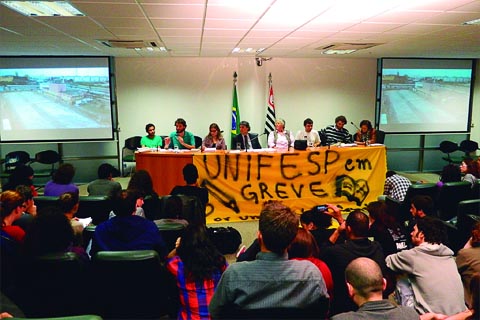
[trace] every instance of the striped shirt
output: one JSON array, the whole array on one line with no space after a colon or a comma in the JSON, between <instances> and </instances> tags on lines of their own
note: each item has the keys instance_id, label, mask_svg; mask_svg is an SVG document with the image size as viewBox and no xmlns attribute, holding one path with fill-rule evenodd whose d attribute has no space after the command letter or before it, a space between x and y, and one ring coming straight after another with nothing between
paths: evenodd
<instances>
[{"instance_id":1,"label":"striped shirt","mask_svg":"<svg viewBox=\"0 0 480 320\"><path fill-rule=\"evenodd\" d=\"M339 143L337 142L344 143L353 143L352 138L348 130L344 128L340 129L341 130L337 129L335 125L331 125L331 126L326 127L324 131L327 138L327 143L330 144Z\"/></svg>"}]
</instances>

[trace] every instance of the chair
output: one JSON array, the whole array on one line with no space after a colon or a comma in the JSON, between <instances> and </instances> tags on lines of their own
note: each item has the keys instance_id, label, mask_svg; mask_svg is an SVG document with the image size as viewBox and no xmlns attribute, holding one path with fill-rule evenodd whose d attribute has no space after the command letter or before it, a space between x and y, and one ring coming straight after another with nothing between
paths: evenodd
<instances>
[{"instance_id":1,"label":"chair","mask_svg":"<svg viewBox=\"0 0 480 320\"><path fill-rule=\"evenodd\" d=\"M438 188L435 183L419 183L410 185L402 202L396 200L386 196L385 202L388 207L389 211L393 214L398 222L402 223L410 218L411 214L410 213L411 202L414 197L418 195L423 195L430 196L434 202L437 198Z\"/></svg>"},{"instance_id":2,"label":"chair","mask_svg":"<svg viewBox=\"0 0 480 320\"><path fill-rule=\"evenodd\" d=\"M468 140L465 140L461 141L458 149L463 152L465 153L465 158L470 158L475 155L476 150L480 148L478 148L478 144L476 141Z\"/></svg>"},{"instance_id":3,"label":"chair","mask_svg":"<svg viewBox=\"0 0 480 320\"><path fill-rule=\"evenodd\" d=\"M453 218L457 215L458 207L458 203L464 200L468 199L471 192L471 183L464 181L458 182L447 182L440 188L436 202L436 204L438 215L441 220L447 221Z\"/></svg>"},{"instance_id":4,"label":"chair","mask_svg":"<svg viewBox=\"0 0 480 320\"><path fill-rule=\"evenodd\" d=\"M195 140L195 148L200 148L202 146L202 142L203 142L202 138L198 136L194 136Z\"/></svg>"},{"instance_id":5,"label":"chair","mask_svg":"<svg viewBox=\"0 0 480 320\"><path fill-rule=\"evenodd\" d=\"M466 200L458 202L457 211L456 226L458 230L460 241L462 245L466 243L471 234L471 232L473 225L470 220L469 216L477 216L480 220L480 199L474 199L472 200Z\"/></svg>"},{"instance_id":6,"label":"chair","mask_svg":"<svg viewBox=\"0 0 480 320\"><path fill-rule=\"evenodd\" d=\"M97 225L107 220L108 220L110 212L111 212L113 207L112 200L105 196L79 196L79 207L76 217L80 218L84 218L91 217L93 225Z\"/></svg>"},{"instance_id":7,"label":"chair","mask_svg":"<svg viewBox=\"0 0 480 320\"><path fill-rule=\"evenodd\" d=\"M89 282L90 277L87 264L75 253L68 252L64 253L51 254L30 259L26 259L18 271L21 275L18 280L19 294L15 301L24 312L27 317L53 317L79 315L91 313L90 307L91 305Z\"/></svg>"},{"instance_id":8,"label":"chair","mask_svg":"<svg viewBox=\"0 0 480 320\"><path fill-rule=\"evenodd\" d=\"M135 151L142 145L140 144L142 137L140 136L134 136L125 140L125 144L122 150L122 172L123 176L127 176L127 173L130 174L135 170Z\"/></svg>"},{"instance_id":9,"label":"chair","mask_svg":"<svg viewBox=\"0 0 480 320\"><path fill-rule=\"evenodd\" d=\"M33 198L33 199L37 208L37 212L41 211L44 208L50 206L59 206L58 201L58 197L54 196L37 196Z\"/></svg>"},{"instance_id":10,"label":"chair","mask_svg":"<svg viewBox=\"0 0 480 320\"><path fill-rule=\"evenodd\" d=\"M177 195L182 201L182 211L178 218L187 220L190 223L195 223L206 224L205 208L197 197L193 196L181 195ZM170 196L171 195L167 195L160 198L161 203L160 206L160 211L161 217L158 219L165 217L166 208L167 202Z\"/></svg>"},{"instance_id":11,"label":"chair","mask_svg":"<svg viewBox=\"0 0 480 320\"><path fill-rule=\"evenodd\" d=\"M376 143L384 144L385 136L385 132L381 130L377 130L376 133Z\"/></svg>"},{"instance_id":12,"label":"chair","mask_svg":"<svg viewBox=\"0 0 480 320\"><path fill-rule=\"evenodd\" d=\"M4 163L4 167L1 174L0 178L8 178L13 170L20 164L28 165L31 160L30 157L29 153L25 151L13 151L6 154L5 159L3 162Z\"/></svg>"},{"instance_id":13,"label":"chair","mask_svg":"<svg viewBox=\"0 0 480 320\"><path fill-rule=\"evenodd\" d=\"M322 146L326 146L328 145L327 141L327 137L326 134L325 129L322 129L318 131L320 139L321 145Z\"/></svg>"},{"instance_id":14,"label":"chair","mask_svg":"<svg viewBox=\"0 0 480 320\"><path fill-rule=\"evenodd\" d=\"M97 313L101 316L107 318L129 318L133 319L146 318L158 318L165 315L176 316L177 305L175 302L178 294L174 280L162 265L157 252L150 250L139 250L135 251L101 251L96 253L92 259L92 282L94 286L92 293L97 304Z\"/></svg>"},{"instance_id":15,"label":"chair","mask_svg":"<svg viewBox=\"0 0 480 320\"><path fill-rule=\"evenodd\" d=\"M305 308L298 308L294 307L290 308L274 308L252 309L241 309L237 307L233 307L220 316L220 318L233 319L324 319L328 318L329 302L327 298L320 300L316 306Z\"/></svg>"},{"instance_id":16,"label":"chair","mask_svg":"<svg viewBox=\"0 0 480 320\"><path fill-rule=\"evenodd\" d=\"M51 178L55 171L55 164L60 162L61 158L60 154L56 151L52 150L45 150L35 154L35 158L30 162L33 164L38 163L44 165L42 168L38 169L34 168L34 176L37 178Z\"/></svg>"},{"instance_id":17,"label":"chair","mask_svg":"<svg viewBox=\"0 0 480 320\"><path fill-rule=\"evenodd\" d=\"M459 158L452 158L450 154L458 150L459 150L458 144L451 141L445 140L441 142L439 146L439 150L443 153L447 154L447 157L442 157L442 159L450 163L461 163L462 160Z\"/></svg>"}]
</instances>

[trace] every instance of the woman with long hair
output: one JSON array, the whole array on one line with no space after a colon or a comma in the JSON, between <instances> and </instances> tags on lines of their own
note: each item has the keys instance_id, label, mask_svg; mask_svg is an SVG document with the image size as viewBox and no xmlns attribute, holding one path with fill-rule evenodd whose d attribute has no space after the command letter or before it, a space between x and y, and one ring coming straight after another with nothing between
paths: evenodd
<instances>
[{"instance_id":1,"label":"woman with long hair","mask_svg":"<svg viewBox=\"0 0 480 320\"><path fill-rule=\"evenodd\" d=\"M471 183L473 187L476 182L480 177L480 162L469 158L465 158L462 162L460 166L460 169L463 176L461 181L467 181Z\"/></svg>"},{"instance_id":2,"label":"woman with long hair","mask_svg":"<svg viewBox=\"0 0 480 320\"><path fill-rule=\"evenodd\" d=\"M196 224L190 224L186 229L183 237L177 240L176 248L169 255L170 259L167 262L167 269L176 278L176 282L179 290L180 308L178 314L178 319L211 319L208 309L209 305L222 274L228 266L224 256L218 251L209 238L205 226Z\"/></svg>"},{"instance_id":3,"label":"woman with long hair","mask_svg":"<svg viewBox=\"0 0 480 320\"><path fill-rule=\"evenodd\" d=\"M354 137L356 138L354 139L357 144L364 144L368 145L369 144L376 143L376 131L374 127L373 129L372 123L368 120L362 120L360 123L359 129L356 133Z\"/></svg>"},{"instance_id":4,"label":"woman with long hair","mask_svg":"<svg viewBox=\"0 0 480 320\"><path fill-rule=\"evenodd\" d=\"M203 140L202 146L206 148L215 148L218 150L226 150L226 144L221 131L217 123L212 123L209 127L209 132L208 134Z\"/></svg>"}]
</instances>

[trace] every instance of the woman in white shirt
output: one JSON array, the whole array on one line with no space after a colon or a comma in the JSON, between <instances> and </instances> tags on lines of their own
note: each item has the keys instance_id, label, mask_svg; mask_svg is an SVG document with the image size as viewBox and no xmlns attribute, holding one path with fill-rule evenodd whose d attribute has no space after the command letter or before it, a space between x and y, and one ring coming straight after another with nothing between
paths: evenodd
<instances>
[{"instance_id":1,"label":"woman in white shirt","mask_svg":"<svg viewBox=\"0 0 480 320\"><path fill-rule=\"evenodd\" d=\"M289 130L285 130L285 120L278 118L275 122L275 126L276 130L269 133L268 140L268 146L271 148L284 149L288 150L291 146L293 148L295 140L293 134Z\"/></svg>"}]
</instances>

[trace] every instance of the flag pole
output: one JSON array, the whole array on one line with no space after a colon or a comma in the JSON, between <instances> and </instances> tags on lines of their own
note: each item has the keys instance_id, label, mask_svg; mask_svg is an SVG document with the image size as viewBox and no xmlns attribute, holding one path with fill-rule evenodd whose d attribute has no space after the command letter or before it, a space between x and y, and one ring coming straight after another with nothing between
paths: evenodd
<instances>
[{"instance_id":1,"label":"flag pole","mask_svg":"<svg viewBox=\"0 0 480 320\"><path fill-rule=\"evenodd\" d=\"M268 134L275 129L275 116L276 118L275 112L274 97L273 93L272 76L270 72L268 79L269 77L268 84L269 82L268 96L265 125L264 134Z\"/></svg>"},{"instance_id":2,"label":"flag pole","mask_svg":"<svg viewBox=\"0 0 480 320\"><path fill-rule=\"evenodd\" d=\"M240 133L239 128L240 119L240 115L238 106L237 87L237 73L236 70L233 74L233 97L232 108L231 137L232 145L234 137Z\"/></svg>"}]
</instances>

